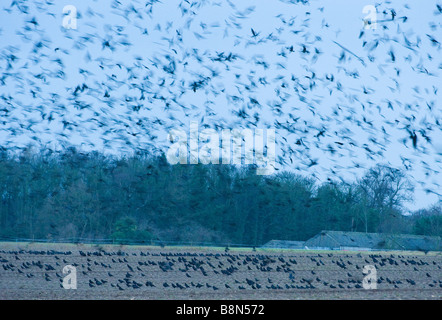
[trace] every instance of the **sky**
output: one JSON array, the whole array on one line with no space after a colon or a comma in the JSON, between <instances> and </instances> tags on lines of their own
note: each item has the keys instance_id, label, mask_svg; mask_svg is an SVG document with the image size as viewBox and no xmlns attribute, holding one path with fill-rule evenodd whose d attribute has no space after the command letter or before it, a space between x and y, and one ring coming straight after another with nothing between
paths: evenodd
<instances>
[{"instance_id":1,"label":"sky","mask_svg":"<svg viewBox=\"0 0 442 320\"><path fill-rule=\"evenodd\" d=\"M416 186L415 201L406 205L411 210L428 206L440 200L442 175L441 87L440 74L442 67L440 36L442 17L440 1L396 1L374 2L354 0L314 1L222 1L7 1L0 3L0 69L2 74L0 90L0 146L17 151L31 143L60 150L74 144L82 149L121 154L151 148L168 149L168 133L173 129L189 130L190 121L198 121L201 128L226 129L276 129L278 170L292 170L323 182L327 179L353 181L378 162L404 169ZM72 4L77 10L77 29L67 29L62 22L67 20L62 8ZM364 29L364 6L376 7L376 29ZM417 142L413 147L412 134L416 134Z\"/></svg>"}]
</instances>

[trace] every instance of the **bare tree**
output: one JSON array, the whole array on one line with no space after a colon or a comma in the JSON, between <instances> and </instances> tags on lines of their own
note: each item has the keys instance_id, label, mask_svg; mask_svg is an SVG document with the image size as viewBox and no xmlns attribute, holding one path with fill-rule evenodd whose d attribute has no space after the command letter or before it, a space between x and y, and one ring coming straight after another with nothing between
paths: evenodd
<instances>
[{"instance_id":1,"label":"bare tree","mask_svg":"<svg viewBox=\"0 0 442 320\"><path fill-rule=\"evenodd\" d=\"M404 203L413 199L413 195L414 187L403 171L381 164L370 169L364 177L359 181L358 186L360 190L360 201L365 203L365 208L373 209L376 214L377 231L393 231L395 223L398 219ZM364 220L366 224L366 231L368 221L367 212L364 210Z\"/></svg>"}]
</instances>

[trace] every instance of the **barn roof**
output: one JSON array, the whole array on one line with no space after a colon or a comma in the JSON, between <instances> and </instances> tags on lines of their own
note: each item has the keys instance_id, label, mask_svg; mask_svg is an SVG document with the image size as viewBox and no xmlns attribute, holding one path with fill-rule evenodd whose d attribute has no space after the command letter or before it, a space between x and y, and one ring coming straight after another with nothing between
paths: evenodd
<instances>
[{"instance_id":1,"label":"barn roof","mask_svg":"<svg viewBox=\"0 0 442 320\"><path fill-rule=\"evenodd\" d=\"M310 247L327 247L331 248L350 247L380 249L409 250L413 250L430 251L441 250L442 241L440 237L434 237L414 235L400 234L369 233L357 232L333 231L326 231L324 230L305 242L305 246Z\"/></svg>"},{"instance_id":2,"label":"barn roof","mask_svg":"<svg viewBox=\"0 0 442 320\"><path fill-rule=\"evenodd\" d=\"M412 250L427 251L438 251L442 250L442 241L441 237L433 237L427 236L411 235L399 234L397 235L389 235L389 239L391 242L391 246L398 249Z\"/></svg>"}]
</instances>

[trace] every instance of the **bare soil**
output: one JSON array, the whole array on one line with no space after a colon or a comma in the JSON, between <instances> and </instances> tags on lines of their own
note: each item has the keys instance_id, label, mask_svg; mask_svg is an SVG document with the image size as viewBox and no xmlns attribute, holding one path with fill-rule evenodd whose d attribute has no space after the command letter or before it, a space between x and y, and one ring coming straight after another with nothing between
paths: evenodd
<instances>
[{"instance_id":1,"label":"bare soil","mask_svg":"<svg viewBox=\"0 0 442 320\"><path fill-rule=\"evenodd\" d=\"M0 300L21 299L193 299L231 299L235 300L246 299L260 300L285 299L442 299L442 253L400 252L372 252L265 250L233 249L226 251L222 248L111 246L60 244L0 243ZM77 289L63 289L63 269L67 264L76 267ZM374 266L376 270L376 289L364 289L363 280L367 275L362 271L366 265Z\"/></svg>"}]
</instances>

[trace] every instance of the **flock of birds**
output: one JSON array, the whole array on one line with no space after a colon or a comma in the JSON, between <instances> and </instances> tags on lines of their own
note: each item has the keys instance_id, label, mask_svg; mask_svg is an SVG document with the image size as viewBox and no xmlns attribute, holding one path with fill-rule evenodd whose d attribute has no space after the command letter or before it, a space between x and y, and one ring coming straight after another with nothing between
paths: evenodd
<instances>
[{"instance_id":1,"label":"flock of birds","mask_svg":"<svg viewBox=\"0 0 442 320\"><path fill-rule=\"evenodd\" d=\"M109 8L95 0L77 5L77 30L62 27L62 8L52 0L27 1L13 0L1 4L1 16L8 22L0 32L3 39L0 49L0 143L3 149L21 150L31 143L60 150L73 144L85 150L104 150L113 154L141 150L163 151L168 147L167 136L171 129L188 130L189 122L195 120L204 128L221 129L242 128L277 129L277 167L307 172L320 179L322 173L329 177L345 179L345 174L385 161L407 170L422 172L414 178L429 193L440 194L440 178L442 148L440 144L441 112L439 96L442 4L424 5L426 22L417 14L422 5L388 1L375 4L378 20L376 30L364 29L362 13L355 17L346 16L337 19L358 26L352 33L345 30L332 19L329 7L310 1L285 0L271 5L262 3L243 7L230 1L172 1L165 4L157 0L111 1Z\"/></svg>"},{"instance_id":2,"label":"flock of birds","mask_svg":"<svg viewBox=\"0 0 442 320\"><path fill-rule=\"evenodd\" d=\"M66 275L61 272L65 265L76 266L77 290L91 292L101 289L112 292L140 290L146 293L164 292L168 290L177 291L241 293L259 290L263 292L307 290L363 290L364 266L369 265L375 266L377 273L376 283L378 289L413 289L430 290L442 288L441 255L430 255L417 256L394 254L294 253L237 252L209 250L155 249L141 251L137 249L110 251L103 249L96 250L46 250L4 249L0 251L0 289L5 290L27 291L31 295L40 292L52 292L63 287L63 280Z\"/></svg>"}]
</instances>

